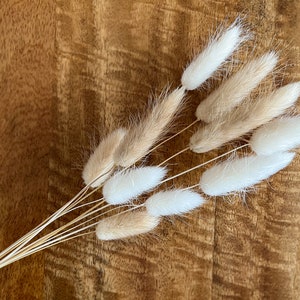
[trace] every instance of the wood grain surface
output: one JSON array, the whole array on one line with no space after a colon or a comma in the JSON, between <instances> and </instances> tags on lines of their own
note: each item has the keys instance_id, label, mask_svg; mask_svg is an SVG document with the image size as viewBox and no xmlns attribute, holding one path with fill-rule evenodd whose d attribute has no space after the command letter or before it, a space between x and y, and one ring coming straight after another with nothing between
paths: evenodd
<instances>
[{"instance_id":1,"label":"wood grain surface","mask_svg":"<svg viewBox=\"0 0 300 300\"><path fill-rule=\"evenodd\" d=\"M300 2L296 0L261 0L199 1L143 0L139 1L95 0L2 0L0 4L0 204L0 248L5 248L57 209L82 188L81 168L93 146L103 135L121 125L127 125L130 117L144 111L151 93L160 91L168 82L174 88L179 82L182 69L195 52L199 51L220 23L230 24L239 14L246 15L246 21L256 37L239 55L244 60L274 47L281 50L283 67L274 75L275 86L300 79ZM99 242L91 235L70 241L24 259L0 270L0 299L252 299L300 299L300 160L298 155L292 164L267 182L260 184L256 192L246 196L246 205L238 198L212 199L202 208L182 218L173 218L164 222L154 234L112 242ZM219 82L218 77L204 88L191 94L185 111L178 121L178 129L192 121L194 108ZM204 155L184 154L173 161L169 168L175 174L225 151L221 149ZM159 162L186 146L189 135L184 135L169 142L149 158L150 163ZM185 186L197 183L201 170L174 181L174 186Z\"/></svg>"}]
</instances>

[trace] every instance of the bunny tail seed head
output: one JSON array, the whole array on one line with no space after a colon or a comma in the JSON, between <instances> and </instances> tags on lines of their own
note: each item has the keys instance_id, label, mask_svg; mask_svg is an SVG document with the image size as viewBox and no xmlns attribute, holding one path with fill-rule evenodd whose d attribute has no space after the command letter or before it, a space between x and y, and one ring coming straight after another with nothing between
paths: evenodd
<instances>
[{"instance_id":1,"label":"bunny tail seed head","mask_svg":"<svg viewBox=\"0 0 300 300\"><path fill-rule=\"evenodd\" d=\"M182 86L189 90L193 90L197 88L213 74L217 70L219 66L223 64L226 60L240 44L245 38L243 30L242 25L236 22L226 30L222 35L211 41L208 45L188 66L183 73L181 80Z\"/></svg>"},{"instance_id":2,"label":"bunny tail seed head","mask_svg":"<svg viewBox=\"0 0 300 300\"><path fill-rule=\"evenodd\" d=\"M194 152L199 153L203 153L219 147L226 143L239 137L264 124L281 115L296 102L300 94L300 82L299 82L289 84L278 89L269 95L255 100L250 99L239 106L232 112L226 114L222 117L207 125L201 127L194 133L190 139L190 149Z\"/></svg>"},{"instance_id":3,"label":"bunny tail seed head","mask_svg":"<svg viewBox=\"0 0 300 300\"><path fill-rule=\"evenodd\" d=\"M124 167L128 167L132 165L148 154L149 149L159 140L170 124L174 115L178 112L181 107L185 93L184 88L178 88L156 103L152 109L143 120L140 121L137 125L132 127L126 135L114 155L114 160L116 165Z\"/></svg>"},{"instance_id":4,"label":"bunny tail seed head","mask_svg":"<svg viewBox=\"0 0 300 300\"><path fill-rule=\"evenodd\" d=\"M155 194L148 198L145 204L147 210L149 214L156 217L173 215L182 214L194 209L197 207L202 205L205 201L198 193L188 190L182 190L178 189L174 190L160 192Z\"/></svg>"},{"instance_id":5,"label":"bunny tail seed head","mask_svg":"<svg viewBox=\"0 0 300 300\"><path fill-rule=\"evenodd\" d=\"M103 191L103 195L106 200L109 204L116 205L123 204L147 191L148 191L157 186L165 176L167 172L166 168L160 167L149 166L147 167L142 167L128 170L124 172L120 172L116 174L112 177L104 184Z\"/></svg>"},{"instance_id":6,"label":"bunny tail seed head","mask_svg":"<svg viewBox=\"0 0 300 300\"><path fill-rule=\"evenodd\" d=\"M204 172L200 179L199 185L204 193L210 196L224 196L232 192L237 192L242 191L254 185L276 173L287 166L293 159L296 153L283 152L285 153L276 153L269 156L255 156L255 155L237 159L226 161L210 168Z\"/></svg>"},{"instance_id":7,"label":"bunny tail seed head","mask_svg":"<svg viewBox=\"0 0 300 300\"><path fill-rule=\"evenodd\" d=\"M121 239L133 236L150 232L152 230L159 224L160 220L159 218L150 215L145 211L131 211L133 212L122 213L102 220L97 224L96 229L96 234L98 239L107 241L108 240L114 240Z\"/></svg>"},{"instance_id":8,"label":"bunny tail seed head","mask_svg":"<svg viewBox=\"0 0 300 300\"><path fill-rule=\"evenodd\" d=\"M278 56L275 52L271 52L264 55L259 58L248 63L240 70L223 83L220 87L213 92L203 101L199 105L196 111L196 115L197 119L209 123L217 119L222 115L230 111L249 95L253 89L257 87L260 82L271 72L276 65L278 60Z\"/></svg>"},{"instance_id":9,"label":"bunny tail seed head","mask_svg":"<svg viewBox=\"0 0 300 300\"><path fill-rule=\"evenodd\" d=\"M127 130L123 128L119 128L114 131L105 137L100 143L91 155L85 165L82 173L82 177L86 185L91 183L91 187L95 188L105 181L109 177L114 164L113 158L113 154L116 149L119 145L121 141L124 137L127 131ZM95 180L99 175L103 175L96 180Z\"/></svg>"},{"instance_id":10,"label":"bunny tail seed head","mask_svg":"<svg viewBox=\"0 0 300 300\"><path fill-rule=\"evenodd\" d=\"M279 152L287 151L300 146L300 116L296 117L289 117L278 119L264 125L255 131L252 136L249 143L253 151L260 155L269 155L274 153Z\"/></svg>"}]
</instances>

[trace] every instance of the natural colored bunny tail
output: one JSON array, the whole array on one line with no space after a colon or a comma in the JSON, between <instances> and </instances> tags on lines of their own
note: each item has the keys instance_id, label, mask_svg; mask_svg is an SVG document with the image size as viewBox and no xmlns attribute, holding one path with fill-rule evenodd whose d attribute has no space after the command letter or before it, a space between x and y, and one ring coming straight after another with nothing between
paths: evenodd
<instances>
[{"instance_id":1,"label":"natural colored bunny tail","mask_svg":"<svg viewBox=\"0 0 300 300\"><path fill-rule=\"evenodd\" d=\"M237 138L262 125L268 122L274 118L282 114L297 101L300 93L300 82L289 84L278 89L268 96L259 99L254 102L248 101L237 107L234 111L227 114L222 118L199 129L193 135L190 140L190 149L197 153L203 153L219 147L227 142Z\"/></svg>"},{"instance_id":2,"label":"natural colored bunny tail","mask_svg":"<svg viewBox=\"0 0 300 300\"><path fill-rule=\"evenodd\" d=\"M196 111L196 115L197 119L209 123L217 119L222 115L230 111L240 103L244 98L248 96L253 89L270 73L277 63L278 57L275 52L270 52L248 63L240 70L224 82L219 88L214 91L203 101L199 105Z\"/></svg>"},{"instance_id":3,"label":"natural colored bunny tail","mask_svg":"<svg viewBox=\"0 0 300 300\"><path fill-rule=\"evenodd\" d=\"M154 105L153 109L148 114L145 119L140 121L137 125L131 127L118 148L116 150L114 154L114 160L116 165L124 167L129 167L145 156L149 150L158 140L163 135L175 114L177 113L181 106L186 91L182 87L175 90Z\"/></svg>"},{"instance_id":4,"label":"natural colored bunny tail","mask_svg":"<svg viewBox=\"0 0 300 300\"><path fill-rule=\"evenodd\" d=\"M223 196L233 192L243 191L276 173L290 164L296 153L283 152L285 153L276 153L269 156L256 156L254 155L225 161L217 165L210 168L203 173L200 179L199 185L204 193L210 196Z\"/></svg>"},{"instance_id":5,"label":"natural colored bunny tail","mask_svg":"<svg viewBox=\"0 0 300 300\"><path fill-rule=\"evenodd\" d=\"M108 218L101 220L98 224L96 228L96 234L98 239L103 240L112 240L121 239L133 236L150 232L152 230L159 224L160 220L159 218L150 215L145 211L133 211Z\"/></svg>"},{"instance_id":6,"label":"natural colored bunny tail","mask_svg":"<svg viewBox=\"0 0 300 300\"><path fill-rule=\"evenodd\" d=\"M96 148L92 154L89 158L83 169L82 176L86 185L92 182L91 185L93 188L98 186L102 183L110 176L112 169L114 165L113 155L116 149L119 145L121 141L124 137L127 131L127 130L123 128L119 128L112 132L104 138ZM99 179L93 182L96 177L103 174L107 174L105 176L99 177Z\"/></svg>"},{"instance_id":7,"label":"natural colored bunny tail","mask_svg":"<svg viewBox=\"0 0 300 300\"><path fill-rule=\"evenodd\" d=\"M203 205L205 203L205 199L197 193L189 190L173 189L175 190L163 191L155 194L148 198L145 203L146 208L149 214L156 217L174 215L182 214L192 210L199 206Z\"/></svg>"},{"instance_id":8,"label":"natural colored bunny tail","mask_svg":"<svg viewBox=\"0 0 300 300\"><path fill-rule=\"evenodd\" d=\"M188 66L185 70L182 76L181 81L182 85L188 90L193 90L197 88L205 81L217 70L219 66L223 64L227 59L238 47L246 38L244 31L240 22L236 21L224 32L211 41L208 45Z\"/></svg>"},{"instance_id":9,"label":"natural colored bunny tail","mask_svg":"<svg viewBox=\"0 0 300 300\"><path fill-rule=\"evenodd\" d=\"M150 190L157 186L165 176L167 172L165 168L153 166L146 167L142 167L138 168L130 169L126 171L122 171L116 174L112 177L104 184L103 191L103 195L107 202L112 205L117 205L125 203L134 198L140 195L145 192Z\"/></svg>"},{"instance_id":10,"label":"natural colored bunny tail","mask_svg":"<svg viewBox=\"0 0 300 300\"><path fill-rule=\"evenodd\" d=\"M253 151L260 155L269 155L274 153L279 152L287 151L300 146L300 116L295 117L287 117L279 119L274 120L269 123L264 125L256 130L253 134L249 142L250 145Z\"/></svg>"}]
</instances>

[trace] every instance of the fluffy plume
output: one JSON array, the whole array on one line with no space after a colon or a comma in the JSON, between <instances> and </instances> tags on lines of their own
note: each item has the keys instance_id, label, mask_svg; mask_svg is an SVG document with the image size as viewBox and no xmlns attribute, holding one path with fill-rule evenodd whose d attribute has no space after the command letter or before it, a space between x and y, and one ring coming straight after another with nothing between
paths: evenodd
<instances>
[{"instance_id":1,"label":"fluffy plume","mask_svg":"<svg viewBox=\"0 0 300 300\"><path fill-rule=\"evenodd\" d=\"M286 109L292 106L296 102L300 92L300 82L292 83L278 89L270 95L259 99L254 102L250 101L239 106L232 112L227 114L222 118L199 129L190 139L190 149L197 153L207 152L220 146L227 142L237 138L258 127L268 122L274 118L284 113Z\"/></svg>"},{"instance_id":2,"label":"fluffy plume","mask_svg":"<svg viewBox=\"0 0 300 300\"><path fill-rule=\"evenodd\" d=\"M182 76L181 81L182 85L188 90L193 90L197 88L213 74L221 64L223 64L226 60L240 44L245 38L241 24L236 22L231 26L221 35L212 40L208 45L188 66L185 70Z\"/></svg>"},{"instance_id":3,"label":"fluffy plume","mask_svg":"<svg viewBox=\"0 0 300 300\"><path fill-rule=\"evenodd\" d=\"M226 161L210 168L204 172L200 179L199 185L204 193L210 196L220 196L227 195L228 193L241 191L252 186L269 177L284 168L293 160L295 153L284 152L286 153L276 153L269 156L254 156L256 155Z\"/></svg>"},{"instance_id":4,"label":"fluffy plume","mask_svg":"<svg viewBox=\"0 0 300 300\"><path fill-rule=\"evenodd\" d=\"M223 83L220 87L210 94L198 107L196 111L196 115L197 119L208 123L219 118L222 115L232 110L236 106L246 97L250 94L250 93L260 82L265 77L270 73L277 63L278 58L275 52L270 52L257 59L252 61L247 64L240 70Z\"/></svg>"},{"instance_id":5,"label":"fluffy plume","mask_svg":"<svg viewBox=\"0 0 300 300\"><path fill-rule=\"evenodd\" d=\"M172 215L185 213L203 204L205 201L198 193L188 190L184 190L176 189L178 190L173 190L160 192L153 195L145 201L145 205L149 214L155 217Z\"/></svg>"},{"instance_id":6,"label":"fluffy plume","mask_svg":"<svg viewBox=\"0 0 300 300\"><path fill-rule=\"evenodd\" d=\"M128 170L124 172L120 172L116 174L112 177L104 184L103 191L103 195L106 200L109 204L116 205L125 203L134 198L140 195L145 192L150 190L159 184L166 174L167 170L161 167L147 166L149 167L142 167Z\"/></svg>"},{"instance_id":7,"label":"fluffy plume","mask_svg":"<svg viewBox=\"0 0 300 300\"><path fill-rule=\"evenodd\" d=\"M264 125L255 131L252 136L249 143L253 151L255 151L259 155L268 155L272 154L276 152L281 152L293 149L300 145L300 116L296 117L293 117L278 119Z\"/></svg>"},{"instance_id":8,"label":"fluffy plume","mask_svg":"<svg viewBox=\"0 0 300 300\"><path fill-rule=\"evenodd\" d=\"M121 239L149 232L155 228L159 223L160 219L156 217L150 215L145 211L133 211L131 212L123 213L101 220L98 224L96 228L96 234L99 240L112 240Z\"/></svg>"},{"instance_id":9,"label":"fluffy plume","mask_svg":"<svg viewBox=\"0 0 300 300\"><path fill-rule=\"evenodd\" d=\"M153 109L148 114L141 122L131 128L114 154L114 160L117 165L124 167L131 166L147 154L149 150L159 139L163 134L174 116L181 106L185 93L184 88L178 88L154 105Z\"/></svg>"},{"instance_id":10,"label":"fluffy plume","mask_svg":"<svg viewBox=\"0 0 300 300\"><path fill-rule=\"evenodd\" d=\"M82 173L82 177L86 185L92 182L91 187L97 187L102 183L109 177L111 172L114 165L113 156L114 152L119 145L121 141L124 137L127 131L127 130L123 128L119 128L114 131L108 135L103 139L97 147L89 158L85 165ZM103 175L98 179L93 182L98 176Z\"/></svg>"}]
</instances>

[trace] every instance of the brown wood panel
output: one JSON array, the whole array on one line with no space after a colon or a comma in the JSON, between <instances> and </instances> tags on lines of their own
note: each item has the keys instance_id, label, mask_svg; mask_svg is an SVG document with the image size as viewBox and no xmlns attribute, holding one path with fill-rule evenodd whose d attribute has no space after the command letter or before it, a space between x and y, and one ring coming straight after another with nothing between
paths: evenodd
<instances>
[{"instance_id":1,"label":"brown wood panel","mask_svg":"<svg viewBox=\"0 0 300 300\"><path fill-rule=\"evenodd\" d=\"M0 159L2 163L0 188L1 217L0 244L3 248L62 205L82 187L81 169L93 144L106 133L121 125L127 125L130 117L143 111L147 104L149 93L161 91L168 82L173 88L179 83L181 71L193 53L201 49L208 37L221 22L228 24L242 11L256 36L254 53L262 53L274 45L282 50L283 62L290 64L274 75L275 84L279 84L283 74L286 82L300 79L299 53L300 5L297 1L262 0L202 1L127 1L103 0L11 1L0 3L0 73L1 87L0 91L1 137ZM164 222L154 234L113 242L100 242L92 235L65 243L23 260L0 271L0 299L233 299L297 299L300 295L299 287L300 190L299 155L292 165L246 197L247 206L237 199L211 199L207 205L183 218L173 218ZM219 82L218 77L204 89L192 93L185 111L177 122L182 127L192 121L194 108ZM166 144L149 158L149 163L155 163L184 148L188 141L188 135L183 135ZM215 156L218 152L201 155L184 154L176 158L170 168L175 173ZM196 183L201 170L174 181L175 186L184 186ZM251 57L253 42L243 49L241 57Z\"/></svg>"},{"instance_id":2,"label":"brown wood panel","mask_svg":"<svg viewBox=\"0 0 300 300\"><path fill-rule=\"evenodd\" d=\"M2 250L46 218L46 207L48 195L49 154L51 137L50 133L51 107L55 92L55 58L54 54L55 34L55 10L54 1L19 1L3 0L0 4L0 135L0 160L1 164L0 175L0 246ZM42 299L44 286L44 255L42 253L14 264L0 271L0 299Z\"/></svg>"}]
</instances>

